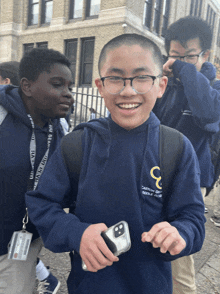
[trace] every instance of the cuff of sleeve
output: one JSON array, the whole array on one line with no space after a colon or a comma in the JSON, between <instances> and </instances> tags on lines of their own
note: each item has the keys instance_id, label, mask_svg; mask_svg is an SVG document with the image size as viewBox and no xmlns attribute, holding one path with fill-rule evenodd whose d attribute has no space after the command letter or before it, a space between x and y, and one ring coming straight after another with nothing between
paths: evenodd
<instances>
[{"instance_id":1,"label":"cuff of sleeve","mask_svg":"<svg viewBox=\"0 0 220 294\"><path fill-rule=\"evenodd\" d=\"M186 224L182 226L182 224L179 224L179 221L178 223L174 221L174 222L171 223L172 226L176 227L176 228L181 236L185 241L186 242L186 246L181 253L182 255L182 253L187 251L187 254L189 254L191 250L191 244L189 235L189 231L187 234L185 227L186 229L187 224Z\"/></svg>"},{"instance_id":2,"label":"cuff of sleeve","mask_svg":"<svg viewBox=\"0 0 220 294\"><path fill-rule=\"evenodd\" d=\"M73 225L73 230L68 233L71 235L70 243L71 243L70 246L71 247L76 251L79 253L81 240L82 236L84 232L91 224L79 222L76 224L75 222ZM70 225L71 227L71 224Z\"/></svg>"},{"instance_id":3,"label":"cuff of sleeve","mask_svg":"<svg viewBox=\"0 0 220 294\"><path fill-rule=\"evenodd\" d=\"M186 63L179 60L176 60L173 64L173 68L172 66L174 77L179 78L179 74L181 70L186 64Z\"/></svg>"}]
</instances>

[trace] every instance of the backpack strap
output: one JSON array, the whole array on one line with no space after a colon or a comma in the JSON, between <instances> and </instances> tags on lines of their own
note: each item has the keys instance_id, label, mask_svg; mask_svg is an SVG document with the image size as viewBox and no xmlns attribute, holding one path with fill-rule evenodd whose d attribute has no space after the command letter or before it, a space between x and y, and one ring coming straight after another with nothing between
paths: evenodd
<instances>
[{"instance_id":1,"label":"backpack strap","mask_svg":"<svg viewBox=\"0 0 220 294\"><path fill-rule=\"evenodd\" d=\"M83 129L81 129L73 131L62 138L61 145L61 150L67 169L70 179L74 179L78 181L80 173L82 161L82 155L83 157L82 150L82 139ZM74 152L71 151L75 150L74 151Z\"/></svg>"},{"instance_id":2,"label":"backpack strap","mask_svg":"<svg viewBox=\"0 0 220 294\"><path fill-rule=\"evenodd\" d=\"M159 146L160 162L160 166L162 183L163 195L165 198L169 196L172 192L172 182L177 172L181 157L183 149L183 134L178 131L169 127L162 125L160 125L160 133Z\"/></svg>"},{"instance_id":3,"label":"backpack strap","mask_svg":"<svg viewBox=\"0 0 220 294\"><path fill-rule=\"evenodd\" d=\"M75 183L79 181L80 172L82 163L83 152L82 151L82 139L83 129L79 129L79 130L72 131L72 132L64 136L61 141L61 153L63 157L66 166L70 181L71 189L71 194L66 196L63 201L63 205L64 209L65 207L69 208L69 213L74 213L76 205L76 200L78 192L78 185Z\"/></svg>"},{"instance_id":4,"label":"backpack strap","mask_svg":"<svg viewBox=\"0 0 220 294\"><path fill-rule=\"evenodd\" d=\"M0 106L0 125L1 125L7 115L8 111L1 105Z\"/></svg>"}]
</instances>

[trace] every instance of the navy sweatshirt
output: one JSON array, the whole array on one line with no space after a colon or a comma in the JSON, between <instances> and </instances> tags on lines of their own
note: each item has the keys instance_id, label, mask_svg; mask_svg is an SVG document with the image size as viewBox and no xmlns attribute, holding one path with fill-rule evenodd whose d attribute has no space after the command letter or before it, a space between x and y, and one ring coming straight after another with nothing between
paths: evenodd
<instances>
[{"instance_id":1,"label":"navy sweatshirt","mask_svg":"<svg viewBox=\"0 0 220 294\"><path fill-rule=\"evenodd\" d=\"M75 214L66 214L62 209L67 202L69 207L76 197L71 191L78 182L71 182L63 158L60 147L54 152L39 183L37 190L26 193L26 202L28 206L30 218L37 227L46 247L55 252L75 251L71 257L71 263L72 267L68 282L69 293L82 294L94 293L99 294L120 294L143 293L172 294L171 268L170 261L184 255L191 254L201 249L205 234L204 206L200 188L200 178L198 162L194 149L188 139L184 136L184 146L178 173L173 182L172 194L168 199L164 199L162 194L159 169L152 170L152 168L160 166L158 146L159 134L159 121L152 112L150 118L142 125L129 131L120 127L109 118L94 120L78 126L77 128L84 128L83 139L83 157L76 204ZM95 273L83 271L79 251L81 238L84 231L90 224L104 223L109 227L122 220L127 221L130 229L131 241L131 249L119 257L119 262ZM168 221L177 228L179 232L186 242L186 247L178 256L172 256L168 253L162 254L159 250L152 247L151 243L141 243L141 233L149 230L153 225L164 220ZM167 216L162 218L162 211L165 207Z\"/></svg>"},{"instance_id":2,"label":"navy sweatshirt","mask_svg":"<svg viewBox=\"0 0 220 294\"><path fill-rule=\"evenodd\" d=\"M20 231L22 228L22 220L26 213L25 194L27 190L28 179L31 171L30 154L30 141L32 133L32 129L30 120L27 115L24 105L18 91L18 87L10 86L0 87L0 104L6 109L8 113L0 126L0 255L7 254L7 246L11 238L14 231ZM47 148L47 140L48 124L43 128L36 126L35 130L36 142L36 153L35 172ZM53 137L50 148L49 157L51 156L63 136L63 131L58 119L53 121L54 128ZM33 233L33 240L39 236L34 226L30 222L27 226L27 230Z\"/></svg>"},{"instance_id":3,"label":"navy sweatshirt","mask_svg":"<svg viewBox=\"0 0 220 294\"><path fill-rule=\"evenodd\" d=\"M157 100L153 111L161 122L160 123L178 130L184 134L191 142L197 154L201 171L201 187L210 187L214 180L214 168L212 163L209 143L213 134L219 131L220 113L220 81L216 81L211 87L210 83L216 76L216 69L211 63L205 62L202 67L200 72L197 71L194 65L177 60L173 63L173 71L174 77L169 79L167 88L162 98Z\"/></svg>"}]
</instances>

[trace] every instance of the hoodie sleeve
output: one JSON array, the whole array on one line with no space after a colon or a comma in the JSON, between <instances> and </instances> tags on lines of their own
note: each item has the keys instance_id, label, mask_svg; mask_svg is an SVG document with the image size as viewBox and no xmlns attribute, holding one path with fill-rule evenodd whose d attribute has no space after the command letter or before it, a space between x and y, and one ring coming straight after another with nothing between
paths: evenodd
<instances>
[{"instance_id":1,"label":"hoodie sleeve","mask_svg":"<svg viewBox=\"0 0 220 294\"><path fill-rule=\"evenodd\" d=\"M62 155L60 145L51 157L40 179L36 190L27 192L25 197L29 215L31 220L36 227L43 240L45 247L54 252L66 252L75 250L79 252L80 243L82 235L85 230L90 224L80 222L80 220L75 215L66 213L63 209L63 207L68 207L74 200L74 195L71 195L71 190L70 181Z\"/></svg>"},{"instance_id":2,"label":"hoodie sleeve","mask_svg":"<svg viewBox=\"0 0 220 294\"><path fill-rule=\"evenodd\" d=\"M220 91L219 87L211 87L210 82L202 73L197 71L194 65L177 60L173 63L173 71L174 77L180 79L181 82L184 88L184 92L188 102L191 111L196 123L201 128L209 132L217 132L219 129L219 123L220 119L219 115L220 111Z\"/></svg>"}]
</instances>

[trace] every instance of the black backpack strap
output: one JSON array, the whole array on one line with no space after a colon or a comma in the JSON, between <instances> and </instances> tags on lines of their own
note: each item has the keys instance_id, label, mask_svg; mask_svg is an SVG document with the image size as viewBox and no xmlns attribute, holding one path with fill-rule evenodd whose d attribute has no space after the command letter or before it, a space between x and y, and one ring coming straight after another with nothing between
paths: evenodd
<instances>
[{"instance_id":1,"label":"black backpack strap","mask_svg":"<svg viewBox=\"0 0 220 294\"><path fill-rule=\"evenodd\" d=\"M83 129L79 129L70 133L63 137L62 141L61 142L61 151L67 168L70 179L73 179L78 180L79 178L81 168L82 160L82 139Z\"/></svg>"},{"instance_id":2,"label":"black backpack strap","mask_svg":"<svg viewBox=\"0 0 220 294\"><path fill-rule=\"evenodd\" d=\"M167 198L172 191L172 185L173 179L174 179L177 172L180 161L182 155L183 147L183 134L178 131L169 127L162 125L160 125L160 135L159 144L160 164L161 176L162 184L163 196Z\"/></svg>"},{"instance_id":3,"label":"black backpack strap","mask_svg":"<svg viewBox=\"0 0 220 294\"><path fill-rule=\"evenodd\" d=\"M66 165L69 177L71 186L71 193L70 198L68 194L66 199L64 199L63 202L64 207L70 207L69 211L70 213L74 213L76 201L78 190L78 186L77 184L79 180L79 178L82 162L83 153L82 150L82 141L83 129L79 129L68 134L62 138L61 145L61 151L65 164Z\"/></svg>"}]
</instances>

